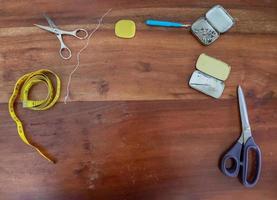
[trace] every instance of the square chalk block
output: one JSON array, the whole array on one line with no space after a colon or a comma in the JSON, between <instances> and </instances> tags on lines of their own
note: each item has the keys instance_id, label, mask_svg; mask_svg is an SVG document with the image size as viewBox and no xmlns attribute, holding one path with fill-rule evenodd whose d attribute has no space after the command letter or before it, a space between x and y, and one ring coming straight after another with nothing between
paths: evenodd
<instances>
[{"instance_id":1,"label":"square chalk block","mask_svg":"<svg viewBox=\"0 0 277 200\"><path fill-rule=\"evenodd\" d=\"M134 21L130 20L119 20L115 25L115 34L117 37L124 38L133 38L135 36L136 28L136 23L135 25Z\"/></svg>"},{"instance_id":2,"label":"square chalk block","mask_svg":"<svg viewBox=\"0 0 277 200\"><path fill-rule=\"evenodd\" d=\"M196 64L196 68L200 71L201 71L211 76L220 80L225 81L228 77L230 73L231 67L227 64L222 61L219 60L202 53L199 57Z\"/></svg>"}]
</instances>

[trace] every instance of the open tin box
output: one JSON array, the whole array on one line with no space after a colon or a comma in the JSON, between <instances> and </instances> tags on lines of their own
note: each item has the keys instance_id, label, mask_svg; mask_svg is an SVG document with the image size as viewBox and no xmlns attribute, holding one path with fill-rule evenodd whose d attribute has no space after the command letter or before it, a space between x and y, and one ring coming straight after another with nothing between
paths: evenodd
<instances>
[{"instance_id":1,"label":"open tin box","mask_svg":"<svg viewBox=\"0 0 277 200\"><path fill-rule=\"evenodd\" d=\"M207 45L211 44L212 43L217 39L219 38L220 34L221 34L227 31L233 26L235 22L231 15L221 6L217 5L208 10L205 15L201 17L192 24L191 29L192 33L197 37L202 44Z\"/></svg>"},{"instance_id":2,"label":"open tin box","mask_svg":"<svg viewBox=\"0 0 277 200\"><path fill-rule=\"evenodd\" d=\"M225 86L224 80L225 82L230 74L231 68L227 63L209 56L205 54L201 54L198 59L196 65L196 69L191 76L190 80L189 81L189 86L192 88L212 97L216 98L220 98L224 90Z\"/></svg>"}]
</instances>

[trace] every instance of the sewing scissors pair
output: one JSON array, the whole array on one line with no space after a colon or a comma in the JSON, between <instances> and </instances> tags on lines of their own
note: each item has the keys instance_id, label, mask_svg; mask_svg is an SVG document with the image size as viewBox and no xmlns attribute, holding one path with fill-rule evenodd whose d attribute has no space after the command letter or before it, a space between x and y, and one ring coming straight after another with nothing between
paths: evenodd
<instances>
[{"instance_id":1,"label":"sewing scissors pair","mask_svg":"<svg viewBox=\"0 0 277 200\"><path fill-rule=\"evenodd\" d=\"M59 50L60 55L63 59L67 59L71 58L72 54L71 55L71 50L64 44L62 35L68 35L73 36L79 39L86 39L88 36L88 32L84 29L78 29L71 31L66 31L59 29L51 19L46 15L44 15L49 25L50 26L46 26L35 24L34 25L42 29L50 32L55 34L60 42L60 52Z\"/></svg>"},{"instance_id":2,"label":"sewing scissors pair","mask_svg":"<svg viewBox=\"0 0 277 200\"><path fill-rule=\"evenodd\" d=\"M238 96L240 115L242 126L242 132L240 137L236 143L223 157L221 161L221 169L224 174L230 177L237 177L240 171L241 179L242 183L247 187L251 187L255 186L258 181L260 175L261 169L261 153L260 148L256 145L252 136L248 116L246 104L243 92L241 87L239 85L238 90ZM252 150L255 154L254 160L255 162L255 168L253 171L253 176L249 181L249 159L248 155ZM227 164L228 160L232 162L231 167L228 167Z\"/></svg>"}]
</instances>

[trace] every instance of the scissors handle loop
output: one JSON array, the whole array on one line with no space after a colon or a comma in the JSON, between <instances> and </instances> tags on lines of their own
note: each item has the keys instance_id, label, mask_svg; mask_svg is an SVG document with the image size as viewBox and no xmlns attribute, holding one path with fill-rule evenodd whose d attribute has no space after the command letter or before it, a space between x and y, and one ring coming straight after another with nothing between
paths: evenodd
<instances>
[{"instance_id":1,"label":"scissors handle loop","mask_svg":"<svg viewBox=\"0 0 277 200\"><path fill-rule=\"evenodd\" d=\"M83 29L77 29L72 32L74 32L74 36L79 39L86 39L88 37L88 33L87 30Z\"/></svg>"},{"instance_id":2,"label":"scissors handle loop","mask_svg":"<svg viewBox=\"0 0 277 200\"><path fill-rule=\"evenodd\" d=\"M62 45L59 52L61 57L66 60L71 58L72 54L70 49L66 46L63 46L62 48Z\"/></svg>"},{"instance_id":3,"label":"scissors handle loop","mask_svg":"<svg viewBox=\"0 0 277 200\"><path fill-rule=\"evenodd\" d=\"M260 176L261 170L261 153L260 149L255 143L253 137L250 137L244 145L243 158L242 180L242 183L247 187L252 187L256 185ZM255 158L254 163L255 161L255 169L252 171L254 171L253 176L250 181L248 178L249 173L248 170L248 156L251 150L252 151L255 153Z\"/></svg>"},{"instance_id":4,"label":"scissors handle loop","mask_svg":"<svg viewBox=\"0 0 277 200\"><path fill-rule=\"evenodd\" d=\"M60 34L63 35L63 34L68 35L70 35L82 40L87 38L88 37L88 33L87 30L83 29L77 29L73 31L66 31L60 30Z\"/></svg>"},{"instance_id":5,"label":"scissors handle loop","mask_svg":"<svg viewBox=\"0 0 277 200\"><path fill-rule=\"evenodd\" d=\"M56 34L56 35L60 42L60 52L59 50L60 56L64 59L70 59L72 55L71 51L64 43L62 38L62 34Z\"/></svg>"},{"instance_id":6,"label":"scissors handle loop","mask_svg":"<svg viewBox=\"0 0 277 200\"><path fill-rule=\"evenodd\" d=\"M236 143L223 157L221 161L221 170L225 175L230 177L234 177L238 176L240 169L240 159L241 155L242 145L240 142L236 142ZM231 166L228 166L228 162L231 161Z\"/></svg>"}]
</instances>

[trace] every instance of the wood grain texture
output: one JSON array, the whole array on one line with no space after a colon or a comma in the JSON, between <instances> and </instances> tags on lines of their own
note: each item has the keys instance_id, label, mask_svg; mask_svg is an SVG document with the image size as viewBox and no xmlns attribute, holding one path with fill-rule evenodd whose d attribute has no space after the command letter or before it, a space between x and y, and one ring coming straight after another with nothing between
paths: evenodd
<instances>
[{"instance_id":1,"label":"wood grain texture","mask_svg":"<svg viewBox=\"0 0 277 200\"><path fill-rule=\"evenodd\" d=\"M1 66L0 83L6 82L0 85L1 96L0 102L7 102L12 90L15 80L24 73L46 66L59 74L65 87L70 73L76 63L76 52L83 46L84 42L70 37L65 38L66 42L73 52L73 58L69 61L62 60L58 55L59 43L55 36L33 26L33 23L47 24L41 13L47 12L61 28L73 29L81 27L91 29L96 26L97 19L110 8L114 9L104 20L103 25L91 40L89 47L81 56L81 65L78 71L74 74L71 89L71 101L125 100L204 99L209 99L187 87L187 82L195 67L195 62L200 53L204 53L222 60L229 64L232 68L231 75L226 84L226 89L223 96L224 99L232 98L235 92L235 86L242 84L246 87L251 88L261 96L265 95L269 91L276 95L277 77L276 73L277 37L277 15L276 2L269 4L249 3L237 1L231 4L223 4L237 20L237 25L212 45L207 47L203 46L194 38L190 32L183 29L175 29L148 27L142 23L148 18L152 18L191 22L195 20L214 4L213 2L198 4L188 3L181 1L173 1L138 3L131 4L126 1L104 1L106 3L82 1L76 6L74 1L63 1L59 3L48 1L40 1L29 7L29 1L5 1L2 6L3 13L0 22L1 26L0 41L0 56ZM131 18L138 24L136 38L130 40L119 39L114 36L114 23L121 18ZM64 89L61 96L65 96Z\"/></svg>"},{"instance_id":2,"label":"wood grain texture","mask_svg":"<svg viewBox=\"0 0 277 200\"><path fill-rule=\"evenodd\" d=\"M114 200L144 199L175 200L184 199L203 200L230 199L272 200L277 198L277 98L277 1L240 0L200 1L168 0L155 1L101 0L60 1L46 0L34 1L0 0L0 179L0 200L22 200L37 199L44 200L105 199ZM76 52L85 44L81 41L65 36L65 41L73 52L73 58L66 62L58 56L59 44L57 38L53 35L36 28L32 24L47 24L42 15L46 13L54 19L58 26L65 29L86 28L91 30L95 27L100 16L112 7L112 12L105 18L101 27L91 40L88 48L81 56L81 64L79 70L74 74L71 89L71 102L66 105L60 102L53 108L44 112L36 112L24 109L18 104L17 110L25 125L27 134L34 143L38 144L51 156L57 160L57 164L53 165L44 160L33 150L25 145L18 136L15 124L9 116L7 103L16 80L25 73L45 67L58 73L63 83L61 102L65 94L65 87L70 71L74 68ZM220 172L218 165L221 156L239 136L241 131L236 91L238 83L242 85L245 92L252 129L255 140L262 150L262 174L258 185L252 189L245 189L237 178L227 178ZM217 2L222 5L236 18L236 25L211 46L204 47L187 30L148 27L143 24L147 18L164 19L191 23ZM222 60L232 66L230 77L226 82L226 87L222 99L214 100L188 87L188 80L195 67L195 62L201 52ZM114 35L114 23L121 18L133 19L137 25L137 33L135 38L130 40L117 39ZM43 96L45 90L39 87L35 96Z\"/></svg>"},{"instance_id":3,"label":"wood grain texture","mask_svg":"<svg viewBox=\"0 0 277 200\"><path fill-rule=\"evenodd\" d=\"M275 199L277 194L276 190L277 166L276 146L277 138L276 131L277 127L276 120L277 101L265 98L260 99L248 93L247 98L253 134L263 153L263 168L261 178L257 186L253 189L245 189L240 183L238 179L225 177L218 168L219 159L223 152L230 147L240 134L240 121L236 100L209 101L205 100L134 102L76 102L69 105L59 104L47 112L37 112L18 110L26 125L26 130L35 142L46 149L58 162L54 165L44 160L33 150L22 143L17 134L13 123L7 113L7 105L1 105L1 110L6 111L0 114L1 125L0 148L1 161L0 166L0 186L1 199L123 199L232 199L236 198L253 199Z\"/></svg>"}]
</instances>

